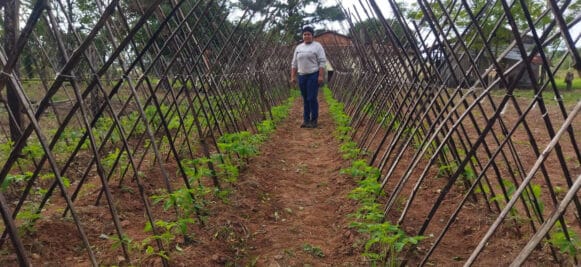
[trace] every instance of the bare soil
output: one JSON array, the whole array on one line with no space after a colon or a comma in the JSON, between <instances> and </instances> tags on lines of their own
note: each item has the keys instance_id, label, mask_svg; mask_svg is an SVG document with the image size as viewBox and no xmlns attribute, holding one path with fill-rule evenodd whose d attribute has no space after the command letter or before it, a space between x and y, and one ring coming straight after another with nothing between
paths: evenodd
<instances>
[{"instance_id":1,"label":"bare soil","mask_svg":"<svg viewBox=\"0 0 581 267\"><path fill-rule=\"evenodd\" d=\"M339 152L339 143L333 136L335 126L329 114L327 103L320 97L320 110L319 127L315 129L300 128L302 117L302 101L297 99L292 107L289 116L260 148L261 153L249 161L247 166L242 170L228 202L214 201L211 205L205 225L192 227L194 239L190 245L176 239L179 252L172 243L169 266L370 266L361 255L363 247L360 234L349 228L349 214L355 211L357 204L346 196L356 185L356 181L345 175L340 174L340 170L350 164ZM70 216L62 217L64 201L59 197L51 199L52 205L45 210L33 233L22 238L34 266L91 266L77 232L75 224ZM467 205L434 253L428 264L445 266L460 265L467 258L474 247L473 243L483 235L496 215L485 206L485 200ZM103 266L128 265L120 248L112 246L112 240L105 237L115 235L110 213L105 201L95 206L95 197L86 197L74 202L97 258ZM142 230L145 224L143 202L136 187L112 187L124 233L136 242L151 234ZM520 250L527 235L507 225L496 234L501 241L487 248L480 261L483 266L504 265L510 263L511 255ZM437 195L437 190L445 184L445 179L433 179L422 188L402 227L408 233L416 232ZM153 166L144 179L144 190L150 195L163 185L163 174ZM141 251L131 250L132 265L145 266L162 266L161 259ZM417 265L431 243L430 237L417 247L417 252L405 253L409 265ZM527 263L531 265L553 265L545 246L544 252L533 255ZM460 199L462 192L452 192L442 209L448 214ZM14 254L0 252L0 266L17 266L18 262ZM93 181L93 186L84 188L88 195L96 196L99 192L99 181ZM435 233L445 222L446 216L442 215L434 226L426 232ZM152 205L153 212L158 217L165 215L160 205ZM406 152L400 160L407 163L412 157L412 152ZM175 173L176 163L168 163L168 173ZM375 140L367 140L374 147L383 135L378 134ZM388 182L386 190L389 194L396 180ZM391 214L387 214L391 221L398 220Z\"/></svg>"},{"instance_id":2,"label":"bare soil","mask_svg":"<svg viewBox=\"0 0 581 267\"><path fill-rule=\"evenodd\" d=\"M329 115L327 105L321 98L319 125L316 129L299 128L302 118L302 102L298 99L292 107L289 116L260 148L261 153L249 161L242 171L227 204L217 200L211 204L205 225L193 227L194 243L186 244L181 240L175 240L181 251L176 251L172 244L168 262L172 266L301 266L309 264L315 266L358 266L363 265L355 232L348 228L349 220L348 215L354 211L356 203L347 199L347 195L357 184L351 178L340 174L340 169L348 165L339 152L339 144L332 134L335 126ZM91 266L88 256L79 237L74 221L69 216L62 218L63 209L64 201L57 196L44 211L33 232L23 238L34 266L44 265ZM102 200L97 206L95 200L100 190L99 181L93 178L90 184L85 186L85 197L75 202L76 211L80 218L96 257L104 265L128 265L122 251L110 237L115 237L115 231L107 204ZM144 205L136 187L128 185L122 187L112 185L111 189L116 201L115 206L121 215L120 219L123 232L136 243L152 233L145 233ZM144 189L150 196L163 184L163 174L153 166L143 181ZM133 264L145 266L162 266L161 258L134 249L129 252ZM16 254L0 254L0 266L18 266ZM151 205L156 218L163 217L165 213L159 205ZM175 173L176 164L168 164L168 173Z\"/></svg>"},{"instance_id":3,"label":"bare soil","mask_svg":"<svg viewBox=\"0 0 581 267\"><path fill-rule=\"evenodd\" d=\"M324 101L320 101L320 115L318 129L299 128L302 118L302 102L299 100L294 103L288 119L284 121L262 146L260 155L251 159L247 168L240 175L239 182L229 205L217 205L211 213L210 233L214 233L214 241L190 247L179 257L171 261L179 265L188 266L195 263L205 266L232 264L239 266L255 265L260 266L301 266L308 264L315 266L355 266L360 264L362 260L355 244L354 234L348 227L348 214L354 211L355 203L347 199L347 194L355 187L355 183L351 178L340 174L340 169L347 166L348 162L343 160L339 151L339 144L332 134L335 126L328 112L328 106Z\"/></svg>"}]
</instances>

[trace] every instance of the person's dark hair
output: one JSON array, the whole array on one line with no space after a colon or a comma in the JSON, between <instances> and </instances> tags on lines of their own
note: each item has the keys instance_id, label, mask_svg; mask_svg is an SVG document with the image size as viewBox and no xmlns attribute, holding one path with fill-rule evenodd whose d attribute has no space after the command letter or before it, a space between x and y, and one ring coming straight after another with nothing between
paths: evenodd
<instances>
[{"instance_id":1,"label":"person's dark hair","mask_svg":"<svg viewBox=\"0 0 581 267\"><path fill-rule=\"evenodd\" d=\"M302 33L307 32L309 32L314 35L314 30L312 26L304 26L302 29Z\"/></svg>"}]
</instances>

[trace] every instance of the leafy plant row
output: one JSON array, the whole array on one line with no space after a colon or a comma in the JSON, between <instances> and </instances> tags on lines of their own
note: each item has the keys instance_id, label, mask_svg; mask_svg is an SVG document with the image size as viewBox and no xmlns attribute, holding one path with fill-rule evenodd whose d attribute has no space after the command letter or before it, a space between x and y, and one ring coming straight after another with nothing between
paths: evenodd
<instances>
[{"instance_id":1,"label":"leafy plant row","mask_svg":"<svg viewBox=\"0 0 581 267\"><path fill-rule=\"evenodd\" d=\"M376 200L384 194L380 183L378 182L381 174L378 168L368 165L363 157L366 153L360 149L354 141L352 141L350 134L352 129L349 125L350 120L349 116L344 113L344 105L336 101L333 97L330 89L325 88L324 92L326 100L329 105L330 113L337 125L335 133L336 138L342 142L340 150L344 159L352 160L352 166L341 170L341 173L349 175L358 181L358 186L349 193L348 197L357 201L359 206L356 212L350 215L354 219L350 226L366 236L363 256L370 260L373 265L388 266L396 266L398 263L398 254L404 250L407 246L414 245L425 237L419 236L409 236L398 226L384 220L384 216L381 206Z\"/></svg>"},{"instance_id":2,"label":"leafy plant row","mask_svg":"<svg viewBox=\"0 0 581 267\"><path fill-rule=\"evenodd\" d=\"M254 133L246 131L225 134L218 139L219 152L214 153L209 157L202 157L182 160L191 187L183 186L171 192L166 192L152 197L154 204L161 204L165 211L175 210L176 218L172 220L157 219L153 224L146 223L144 232L151 232L156 229L156 234L150 236L136 246L140 249L144 249L147 255L169 258L168 251L155 251L152 241L161 241L164 248L175 247L176 251L181 251L179 237L183 240L183 245L189 245L195 238L189 227L196 225L204 226L210 211L210 206L216 199L227 204L232 187L238 180L239 170L247 164L250 157L256 156L259 152L259 147L275 129L277 124L288 116L290 106L299 92L293 92L291 96L284 104L271 109L272 118L260 122L257 126L258 131ZM123 242L131 243L130 239ZM208 181L218 181L213 183Z\"/></svg>"}]
</instances>

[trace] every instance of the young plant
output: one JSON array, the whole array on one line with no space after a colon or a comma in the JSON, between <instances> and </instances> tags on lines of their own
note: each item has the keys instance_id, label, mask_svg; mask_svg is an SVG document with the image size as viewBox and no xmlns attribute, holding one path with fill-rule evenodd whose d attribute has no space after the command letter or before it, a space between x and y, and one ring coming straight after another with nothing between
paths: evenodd
<instances>
[{"instance_id":1,"label":"young plant","mask_svg":"<svg viewBox=\"0 0 581 267\"><path fill-rule=\"evenodd\" d=\"M120 237L116 235L109 238L113 241L112 246L113 249L115 249L119 248L124 245L128 248L129 251L133 250L136 247L132 239L124 235L120 238L118 238Z\"/></svg>"},{"instance_id":2,"label":"young plant","mask_svg":"<svg viewBox=\"0 0 581 267\"><path fill-rule=\"evenodd\" d=\"M10 140L8 140L4 142L0 142L0 164L3 165L4 165L11 151L12 151L14 142Z\"/></svg>"},{"instance_id":3,"label":"young plant","mask_svg":"<svg viewBox=\"0 0 581 267\"><path fill-rule=\"evenodd\" d=\"M156 226L160 227L165 230L165 233L155 238L165 238L174 235L182 235L186 244L191 242L192 238L188 229L188 225L193 225L197 223L196 218L203 223L203 214L207 214L207 196L213 191L212 188L204 186L199 180L203 174L194 170L193 177L189 177L192 187L190 188L182 187L170 193L166 193L161 195L152 196L154 204L163 202L163 209L166 211L173 207L176 209L176 215L177 219L174 221L156 221ZM190 169L190 172L186 171L188 173L192 174Z\"/></svg>"},{"instance_id":4,"label":"young plant","mask_svg":"<svg viewBox=\"0 0 581 267\"><path fill-rule=\"evenodd\" d=\"M258 154L258 145L264 140L264 136L257 135L253 135L247 131L243 131L241 132L233 133L229 133L224 135L219 138L218 142L218 146L223 153L231 155L234 159L236 154L241 161L235 162L239 167L244 165L247 159Z\"/></svg>"},{"instance_id":5,"label":"young plant","mask_svg":"<svg viewBox=\"0 0 581 267\"><path fill-rule=\"evenodd\" d=\"M365 244L365 253L362 254L374 262L378 262L386 266L398 266L398 255L406 246L419 244L417 243L425 237L417 236L410 237L396 225L393 225L388 222L381 223L376 223L360 224L358 231L369 235L369 238Z\"/></svg>"},{"instance_id":6,"label":"young plant","mask_svg":"<svg viewBox=\"0 0 581 267\"><path fill-rule=\"evenodd\" d=\"M409 236L397 225L393 225L388 222L384 222L384 215L381 205L376 202L377 198L384 194L379 179L381 172L377 168L368 165L364 159L353 160L351 167L340 170L342 174L347 174L359 180L359 186L350 192L348 197L359 202L359 208L352 216L355 220L349 226L368 236L365 245L365 251L363 255L371 260L374 267L377 264L384 266L397 266L399 253L409 246L415 245L425 237L419 236ZM344 153L344 157L356 159L361 154L357 147L356 143L352 142L349 133L351 129L347 127L349 119L343 112L343 106L337 103L331 96L330 90L326 89L325 94L330 105L331 114L339 126L337 132L337 138L343 142L340 151Z\"/></svg>"},{"instance_id":7,"label":"young plant","mask_svg":"<svg viewBox=\"0 0 581 267\"><path fill-rule=\"evenodd\" d=\"M27 233L32 233L36 231L34 227L36 220L41 219L41 214L37 210L37 205L32 203L28 203L23 207L17 215L16 218L19 223L18 226L18 231L20 235Z\"/></svg>"},{"instance_id":8,"label":"young plant","mask_svg":"<svg viewBox=\"0 0 581 267\"><path fill-rule=\"evenodd\" d=\"M314 246L310 244L303 244L303 251L304 251L316 257L322 258L326 256L325 255L321 248Z\"/></svg>"},{"instance_id":9,"label":"young plant","mask_svg":"<svg viewBox=\"0 0 581 267\"><path fill-rule=\"evenodd\" d=\"M361 149L358 148L356 143L352 141L347 141L349 142L344 142L340 147L340 152L344 153L343 154L343 159L355 159L359 157L362 154Z\"/></svg>"},{"instance_id":10,"label":"young plant","mask_svg":"<svg viewBox=\"0 0 581 267\"><path fill-rule=\"evenodd\" d=\"M12 175L10 174L6 176L6 177L0 186L0 191L5 192L9 189L11 185L18 184L28 181L32 176L33 172L25 172L24 174L20 174Z\"/></svg>"},{"instance_id":11,"label":"young plant","mask_svg":"<svg viewBox=\"0 0 581 267\"><path fill-rule=\"evenodd\" d=\"M581 250L581 241L575 232L571 231L567 231L568 238L564 231L562 226L561 226L560 222L556 222L551 233L551 237L548 241L549 244L559 249L561 253L566 255L572 259L576 258Z\"/></svg>"}]
</instances>

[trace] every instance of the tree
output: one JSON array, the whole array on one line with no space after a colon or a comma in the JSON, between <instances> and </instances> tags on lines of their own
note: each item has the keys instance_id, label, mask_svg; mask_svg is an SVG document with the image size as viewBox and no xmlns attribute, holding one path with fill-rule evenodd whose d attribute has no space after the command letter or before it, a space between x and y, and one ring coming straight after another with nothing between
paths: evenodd
<instances>
[{"instance_id":1,"label":"tree","mask_svg":"<svg viewBox=\"0 0 581 267\"><path fill-rule=\"evenodd\" d=\"M273 25L269 30L275 33L280 33L281 40L293 42L301 39L299 33L302 26L309 24L311 25L327 21L344 21L346 17L338 5L327 7L323 7L319 0L290 0L286 1L276 0L260 0L256 1L246 0L241 0L239 4L240 8L244 9L248 8L252 11L267 17L268 16L273 16L266 19L272 19ZM316 4L316 6L313 12L307 12L306 8Z\"/></svg>"},{"instance_id":2,"label":"tree","mask_svg":"<svg viewBox=\"0 0 581 267\"><path fill-rule=\"evenodd\" d=\"M4 49L7 55L12 54L12 51L15 51L18 37L19 25L19 0L9 0L4 3ZM16 89L8 82L6 82L8 108L9 108L14 117L10 121L9 125L11 138L14 142L19 138L21 134L18 128L22 128L23 120L21 111L22 105L18 99ZM19 65L17 62L13 69L13 70L19 77Z\"/></svg>"},{"instance_id":3,"label":"tree","mask_svg":"<svg viewBox=\"0 0 581 267\"><path fill-rule=\"evenodd\" d=\"M468 9L463 5L451 0L444 0L441 5L437 1L425 7L429 14L425 14L423 9L416 3L412 4L412 7L406 15L409 19L419 21L420 27L428 27L427 18L432 17L445 31L453 23L459 31L460 36L451 35L444 33L439 33L448 40L459 37L467 43L474 38L474 42L471 46L472 49L479 50L484 47L484 40L479 36L475 24L479 26L485 38L492 36L488 44L492 46L492 50L496 57L502 51L501 47L507 45L513 38L512 33L506 22L501 24L501 26L495 29L497 23L502 19L506 21L505 12L500 1L482 0L472 0L466 2ZM546 30L546 26L552 21L552 14L547 15L543 15L545 11L549 9L546 1L540 0L525 0L526 8L533 20L540 18L535 27L539 31ZM520 1L515 1L514 5L510 8L510 13L519 29L527 29L529 28L523 6ZM581 4L575 3L568 7L565 13L565 18L567 22L571 21L576 13L581 9ZM452 21L444 14L448 13ZM475 17L473 20L470 14Z\"/></svg>"},{"instance_id":4,"label":"tree","mask_svg":"<svg viewBox=\"0 0 581 267\"><path fill-rule=\"evenodd\" d=\"M425 2L412 5L412 11L407 13L407 17L412 20L418 21L418 25L432 33L431 40L438 40L443 43L437 43L432 46L443 54L453 55L471 55L474 60L477 54L482 53L475 63L478 66L469 73L459 73L469 69L468 57L458 57L461 62L450 64L451 68L455 68L458 77L465 75L471 76L468 81L476 79L486 69L490 68L492 63L500 56L504 54L503 60L499 63L501 67L514 64L513 61L520 57L519 47L509 47L516 37L513 31L513 23L517 29L527 54L540 52L544 52L549 61L551 57L550 52L556 50L562 43L562 39L557 39L541 51L536 50L537 45L535 38L543 39L560 30L553 19L555 17L548 2L541 0L517 0L507 7L505 1L479 0L460 1L445 0L421 5ZM559 9L563 10L565 23L571 22L580 9L579 1L569 6L560 5ZM519 69L514 69L507 79L509 83L518 79L524 73ZM463 69L454 67L463 65ZM535 80L531 77L530 81Z\"/></svg>"},{"instance_id":5,"label":"tree","mask_svg":"<svg viewBox=\"0 0 581 267\"><path fill-rule=\"evenodd\" d=\"M366 43L385 43L389 41L387 31L383 26L381 22L376 18L369 18L367 20L355 23L353 27L350 31L351 37L356 36L362 40ZM392 29L396 37L401 40L405 40L404 30L404 26L398 23L393 19L387 19L388 23Z\"/></svg>"}]
</instances>

